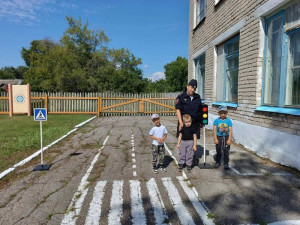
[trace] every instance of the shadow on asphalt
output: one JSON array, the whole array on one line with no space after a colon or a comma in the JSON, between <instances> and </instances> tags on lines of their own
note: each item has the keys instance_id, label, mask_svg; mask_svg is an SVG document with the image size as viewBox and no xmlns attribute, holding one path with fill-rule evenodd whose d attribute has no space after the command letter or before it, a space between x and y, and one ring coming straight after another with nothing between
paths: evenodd
<instances>
[{"instance_id":1,"label":"shadow on asphalt","mask_svg":"<svg viewBox=\"0 0 300 225\"><path fill-rule=\"evenodd\" d=\"M174 161L173 158L172 159L169 155L165 155L164 160L164 166L167 167L168 167L170 163Z\"/></svg>"},{"instance_id":2,"label":"shadow on asphalt","mask_svg":"<svg viewBox=\"0 0 300 225\"><path fill-rule=\"evenodd\" d=\"M77 152L75 152L70 154L66 157L61 159L60 159L52 163L51 166L59 162L60 161L64 160L70 157L81 155L83 153Z\"/></svg>"},{"instance_id":3,"label":"shadow on asphalt","mask_svg":"<svg viewBox=\"0 0 300 225\"><path fill-rule=\"evenodd\" d=\"M273 176L270 174L266 174L262 176L248 177L243 177L236 175L232 170L224 171L223 168L223 179L229 179L236 187L240 187L237 193L233 190L212 196L210 199L205 202L210 209L216 214L216 224L241 224L241 222L248 222L262 224L267 224L277 222L282 220L282 214L296 215L296 219L299 219L300 206L298 193L300 188L300 181L298 176ZM237 165L242 170L246 170L255 167L262 166L246 153L239 154L239 159L230 160L230 164ZM222 205L222 210L215 208L219 205ZM234 212L241 212L239 216L238 213L231 213ZM243 194L239 193L241 190Z\"/></svg>"}]
</instances>

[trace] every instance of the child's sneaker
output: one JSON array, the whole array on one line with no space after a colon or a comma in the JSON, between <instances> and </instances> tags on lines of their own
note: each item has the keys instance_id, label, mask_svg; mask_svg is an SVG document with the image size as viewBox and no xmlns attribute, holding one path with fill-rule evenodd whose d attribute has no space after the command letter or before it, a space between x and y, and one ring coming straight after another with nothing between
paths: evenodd
<instances>
[{"instance_id":1,"label":"child's sneaker","mask_svg":"<svg viewBox=\"0 0 300 225\"><path fill-rule=\"evenodd\" d=\"M227 164L224 165L224 170L228 170L229 169L229 165Z\"/></svg>"},{"instance_id":2,"label":"child's sneaker","mask_svg":"<svg viewBox=\"0 0 300 225\"><path fill-rule=\"evenodd\" d=\"M215 163L214 166L214 168L219 168L220 164L219 163Z\"/></svg>"},{"instance_id":3,"label":"child's sneaker","mask_svg":"<svg viewBox=\"0 0 300 225\"><path fill-rule=\"evenodd\" d=\"M181 164L179 164L179 172L182 172L183 170L183 165Z\"/></svg>"},{"instance_id":4,"label":"child's sneaker","mask_svg":"<svg viewBox=\"0 0 300 225\"><path fill-rule=\"evenodd\" d=\"M158 173L158 171L156 167L153 167L153 173Z\"/></svg>"},{"instance_id":5,"label":"child's sneaker","mask_svg":"<svg viewBox=\"0 0 300 225\"><path fill-rule=\"evenodd\" d=\"M164 167L160 167L160 170L163 172L167 172L166 168Z\"/></svg>"},{"instance_id":6,"label":"child's sneaker","mask_svg":"<svg viewBox=\"0 0 300 225\"><path fill-rule=\"evenodd\" d=\"M187 172L190 173L191 173L192 169L192 167L190 166L187 167Z\"/></svg>"}]
</instances>

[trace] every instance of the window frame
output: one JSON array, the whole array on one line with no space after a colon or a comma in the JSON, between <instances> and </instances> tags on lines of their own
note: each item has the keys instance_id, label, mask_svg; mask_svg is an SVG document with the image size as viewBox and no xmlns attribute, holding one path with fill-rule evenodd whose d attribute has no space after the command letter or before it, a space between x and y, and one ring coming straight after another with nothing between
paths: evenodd
<instances>
[{"instance_id":1,"label":"window frame","mask_svg":"<svg viewBox=\"0 0 300 225\"><path fill-rule=\"evenodd\" d=\"M260 111L273 112L287 114L296 115L300 115L300 105L285 105L287 77L288 69L287 67L288 63L288 55L289 41L290 35L296 32L300 32L300 28L296 28L288 31L284 31L286 14L286 10L284 9L273 15L268 17L263 18L265 22L264 29L264 48L263 53L262 84L260 106L255 111ZM280 62L281 64L280 73L280 77L279 92L278 101L276 105L268 104L264 103L265 93L266 68L267 64L267 58L268 36L268 28L271 21L275 19L280 16L282 16L283 25L282 30L281 39L282 37L281 50L281 58Z\"/></svg>"},{"instance_id":2,"label":"window frame","mask_svg":"<svg viewBox=\"0 0 300 225\"><path fill-rule=\"evenodd\" d=\"M224 80L223 97L223 102L228 103L237 104L238 100L238 96L237 94L237 98L236 102L230 101L232 102L226 101L226 99L228 96L226 95L226 91L227 85L226 87L227 82L227 78L228 64L228 60L232 58L237 57L238 59L238 66L237 70L239 71L239 49L238 47L238 51L235 52L230 54L227 53L228 47L228 45L237 40L239 41L240 39L240 35L238 35L230 39L224 43ZM237 93L238 91L238 84L237 86Z\"/></svg>"},{"instance_id":3,"label":"window frame","mask_svg":"<svg viewBox=\"0 0 300 225\"><path fill-rule=\"evenodd\" d=\"M195 13L194 16L194 27L195 29L198 25L199 24L204 20L206 16L207 0L193 0L195 1L194 8L195 6L194 13ZM201 6L202 6L201 2L203 3L204 7L203 6L203 11L201 11ZM201 17L201 13L203 12L203 17ZM198 20L199 17L199 22ZM199 11L199 15L198 13Z\"/></svg>"},{"instance_id":4,"label":"window frame","mask_svg":"<svg viewBox=\"0 0 300 225\"><path fill-rule=\"evenodd\" d=\"M224 47L224 54L223 75L223 88L222 101L218 101L218 100L212 103L214 105L225 105L229 107L236 108L238 107L238 97L236 102L232 102L226 101L227 95L226 97L226 92L227 66L227 59L229 59L238 56L238 61L239 59L239 48L238 51L228 55L227 52L228 45L237 40L241 41L240 40L240 35L238 34L225 41L223 45ZM237 86L237 92L238 90L238 84ZM239 72L239 68L238 66L238 70ZM218 81L219 80L215 81L218 82Z\"/></svg>"},{"instance_id":5,"label":"window frame","mask_svg":"<svg viewBox=\"0 0 300 225\"><path fill-rule=\"evenodd\" d=\"M197 93L201 96L201 99L205 99L205 68L206 56L205 52L194 59L195 71L195 78L197 79L198 83ZM204 57L204 64L202 65L199 64ZM204 69L204 74L201 73L201 69ZM203 95L201 95L200 90L202 91ZM204 82L200 83L201 79ZM199 78L203 77L202 78L202 79ZM200 86L201 84L201 90Z\"/></svg>"}]
</instances>

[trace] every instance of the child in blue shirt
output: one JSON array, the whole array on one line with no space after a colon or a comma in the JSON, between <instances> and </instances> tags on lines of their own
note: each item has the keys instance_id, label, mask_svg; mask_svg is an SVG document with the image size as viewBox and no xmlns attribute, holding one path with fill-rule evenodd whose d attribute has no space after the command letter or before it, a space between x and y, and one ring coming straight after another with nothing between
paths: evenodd
<instances>
[{"instance_id":1,"label":"child in blue shirt","mask_svg":"<svg viewBox=\"0 0 300 225\"><path fill-rule=\"evenodd\" d=\"M218 113L220 117L216 119L213 123L213 127L214 141L216 145L216 152L217 152L215 160L216 160L214 167L217 168L220 166L221 156L223 150L224 156L224 169L229 169L229 153L232 137L232 121L228 118L227 117L228 114L227 107L221 105L218 109Z\"/></svg>"}]
</instances>

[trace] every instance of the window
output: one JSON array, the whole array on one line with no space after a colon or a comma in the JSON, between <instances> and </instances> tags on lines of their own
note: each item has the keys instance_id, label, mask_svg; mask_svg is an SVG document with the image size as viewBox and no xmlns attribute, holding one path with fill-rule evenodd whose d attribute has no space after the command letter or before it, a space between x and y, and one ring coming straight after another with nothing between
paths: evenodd
<instances>
[{"instance_id":1,"label":"window","mask_svg":"<svg viewBox=\"0 0 300 225\"><path fill-rule=\"evenodd\" d=\"M225 43L225 75L226 73L225 82L225 102L230 102L237 103L238 97L238 79L239 59L239 37L237 37Z\"/></svg>"},{"instance_id":2,"label":"window","mask_svg":"<svg viewBox=\"0 0 300 225\"><path fill-rule=\"evenodd\" d=\"M288 51L288 58L287 75L286 86L285 101L285 105L288 106L300 106L300 29L297 29L297 30L289 34Z\"/></svg>"},{"instance_id":3,"label":"window","mask_svg":"<svg viewBox=\"0 0 300 225\"><path fill-rule=\"evenodd\" d=\"M231 39L224 44L217 46L217 65L216 88L216 100L219 102L234 103L235 105L238 101L238 82L239 60L239 36L238 36Z\"/></svg>"},{"instance_id":4,"label":"window","mask_svg":"<svg viewBox=\"0 0 300 225\"><path fill-rule=\"evenodd\" d=\"M195 59L195 77L198 81L198 86L197 91L199 95L200 95L202 99L205 99L205 53L198 57L200 58Z\"/></svg>"},{"instance_id":5,"label":"window","mask_svg":"<svg viewBox=\"0 0 300 225\"><path fill-rule=\"evenodd\" d=\"M195 27L205 18L206 14L206 0L195 0Z\"/></svg>"},{"instance_id":6,"label":"window","mask_svg":"<svg viewBox=\"0 0 300 225\"><path fill-rule=\"evenodd\" d=\"M289 32L284 31L285 21L285 11L281 11L281 12L271 17L266 20L266 29L265 27L266 35L264 57L264 68L262 96L262 105L268 106L285 107L300 107L300 29L295 29Z\"/></svg>"}]
</instances>

